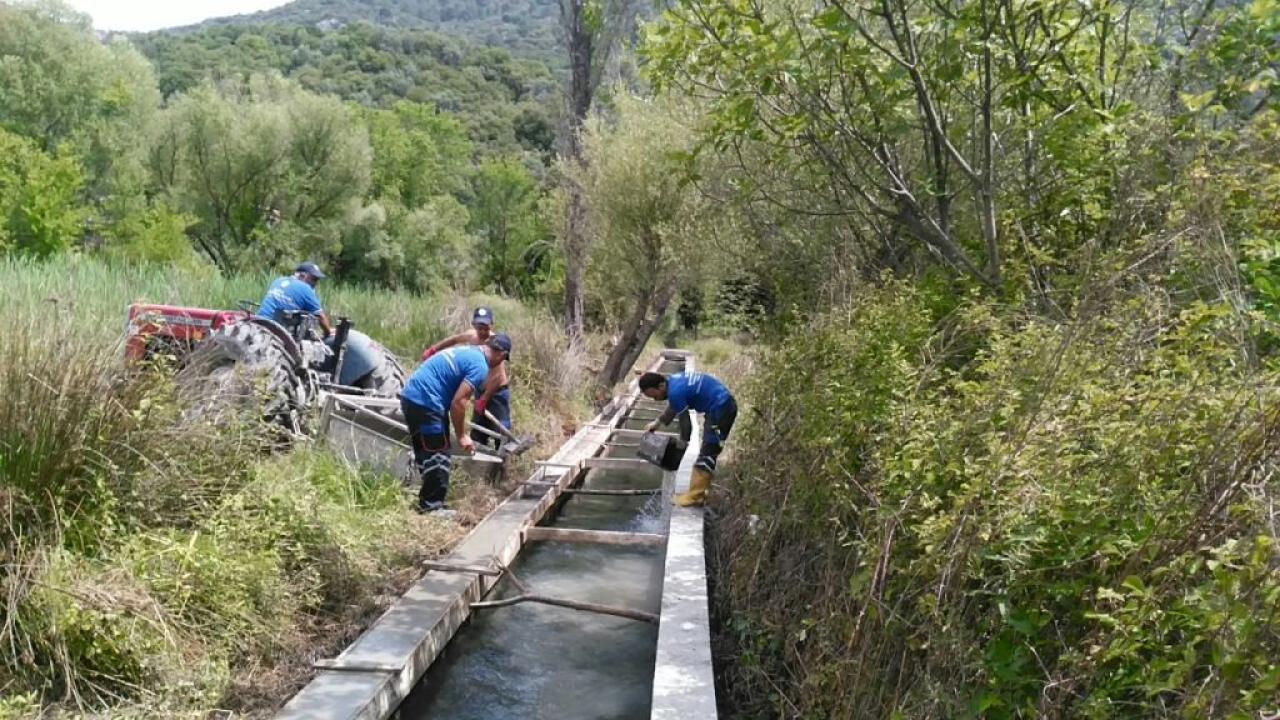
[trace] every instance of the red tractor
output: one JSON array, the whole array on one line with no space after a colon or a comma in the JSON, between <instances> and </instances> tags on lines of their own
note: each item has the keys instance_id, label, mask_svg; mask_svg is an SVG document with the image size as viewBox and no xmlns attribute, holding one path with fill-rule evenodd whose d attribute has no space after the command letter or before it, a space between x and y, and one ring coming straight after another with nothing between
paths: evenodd
<instances>
[{"instance_id":1,"label":"red tractor","mask_svg":"<svg viewBox=\"0 0 1280 720\"><path fill-rule=\"evenodd\" d=\"M135 362L159 356L173 357L178 366L180 387L191 390L193 408L208 408L251 397L260 400L264 417L297 433L304 430L306 411L317 402L322 392L395 397L404 386L404 370L395 356L365 334L352 330L350 321L341 317L332 337L322 338L314 317L304 313L288 314L281 323L252 314L253 303L242 302L239 310L216 310L137 303L128 307L126 358Z\"/></svg>"}]
</instances>

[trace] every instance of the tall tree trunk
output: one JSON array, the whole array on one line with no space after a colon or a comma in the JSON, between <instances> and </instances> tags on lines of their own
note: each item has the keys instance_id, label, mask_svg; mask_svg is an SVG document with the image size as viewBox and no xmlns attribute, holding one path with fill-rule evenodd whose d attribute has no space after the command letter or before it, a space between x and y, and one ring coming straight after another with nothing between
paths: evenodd
<instances>
[{"instance_id":1,"label":"tall tree trunk","mask_svg":"<svg viewBox=\"0 0 1280 720\"><path fill-rule=\"evenodd\" d=\"M628 319L620 335L619 341L611 351L598 378L601 385L612 386L624 377L637 360L651 336L664 319L675 293L675 285L667 284L659 288L657 292L639 301L635 310ZM650 316L649 311L651 305L654 313Z\"/></svg>"},{"instance_id":2,"label":"tall tree trunk","mask_svg":"<svg viewBox=\"0 0 1280 720\"><path fill-rule=\"evenodd\" d=\"M992 115L993 88L991 39L993 34L992 23L985 0L982 5L985 25L985 39L982 62L983 91L981 105L983 138L981 176L979 183L980 207L982 226L986 247L986 273L991 285L998 291L1002 281L1002 267L996 218L994 161L995 143Z\"/></svg>"},{"instance_id":3,"label":"tall tree trunk","mask_svg":"<svg viewBox=\"0 0 1280 720\"><path fill-rule=\"evenodd\" d=\"M587 239L585 229L585 202L581 188L576 182L570 181L568 203L565 244L565 330L571 342L576 345L582 341L584 322L584 278L587 261Z\"/></svg>"},{"instance_id":4,"label":"tall tree trunk","mask_svg":"<svg viewBox=\"0 0 1280 720\"><path fill-rule=\"evenodd\" d=\"M569 111L565 146L567 161L576 167L586 163L582 144L582 130L591 105L594 86L592 72L594 49L594 35L585 18L586 0L560 0L561 19L570 61ZM585 202L582 189L576 182L570 181L568 188L568 203L565 236L565 329L572 343L577 344L582 340L584 321L584 291L583 286L589 242L585 226Z\"/></svg>"}]
</instances>

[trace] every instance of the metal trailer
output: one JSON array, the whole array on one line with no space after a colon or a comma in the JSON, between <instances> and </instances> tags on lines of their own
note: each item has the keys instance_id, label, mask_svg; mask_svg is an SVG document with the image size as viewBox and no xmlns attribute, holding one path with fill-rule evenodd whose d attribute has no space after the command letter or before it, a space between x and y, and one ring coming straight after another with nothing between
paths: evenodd
<instances>
[{"instance_id":1,"label":"metal trailer","mask_svg":"<svg viewBox=\"0 0 1280 720\"><path fill-rule=\"evenodd\" d=\"M404 421L398 399L333 393L323 393L322 398L322 411L317 433L347 462L388 472L407 485L416 483L417 479L412 470L412 452L408 428ZM493 472L500 471L504 462L500 456L478 451L474 455L451 452L455 462L469 469Z\"/></svg>"}]
</instances>

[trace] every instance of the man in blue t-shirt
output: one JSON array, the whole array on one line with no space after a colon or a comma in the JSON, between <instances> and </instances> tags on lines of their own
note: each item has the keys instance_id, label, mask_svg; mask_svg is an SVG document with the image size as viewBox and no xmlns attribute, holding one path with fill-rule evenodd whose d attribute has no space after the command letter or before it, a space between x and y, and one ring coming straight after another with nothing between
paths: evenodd
<instances>
[{"instance_id":1,"label":"man in blue t-shirt","mask_svg":"<svg viewBox=\"0 0 1280 720\"><path fill-rule=\"evenodd\" d=\"M705 416L701 448L692 474L688 491L674 497L673 502L679 506L701 505L710 486L718 457L736 419L737 408L735 399L722 382L709 374L698 372L683 372L665 376L659 373L646 372L639 379L640 390L647 397L653 400L669 402L665 413L646 427L646 432L653 432L660 426L668 425L678 415L685 412L699 412ZM683 440L688 440L688 430L682 428Z\"/></svg>"},{"instance_id":2,"label":"man in blue t-shirt","mask_svg":"<svg viewBox=\"0 0 1280 720\"><path fill-rule=\"evenodd\" d=\"M281 323L285 323L285 314L289 312L303 312L315 315L326 336L332 333L332 327L322 308L318 297L314 289L320 279L326 277L315 263L305 262L297 266L293 275L278 278L271 283L260 305L257 315Z\"/></svg>"},{"instance_id":3,"label":"man in blue t-shirt","mask_svg":"<svg viewBox=\"0 0 1280 720\"><path fill-rule=\"evenodd\" d=\"M512 430L511 415L511 401L508 374L504 363L492 369L482 392L478 392L471 424L479 427L472 430L472 439L482 445L493 444L495 450L502 444L479 428L498 433L499 429L487 418L486 410L508 431ZM488 307L477 307L473 313L471 329L436 342L425 350L422 356L424 361L443 349L460 345L484 345L493 334L494 313Z\"/></svg>"},{"instance_id":4,"label":"man in blue t-shirt","mask_svg":"<svg viewBox=\"0 0 1280 720\"><path fill-rule=\"evenodd\" d=\"M455 346L435 353L418 367L409 379L400 395L402 411L409 429L416 467L422 481L417 509L423 514L443 509L448 490L450 470L449 429L452 424L461 451L474 452L475 444L467 431L465 416L471 397L484 386L490 370L508 360L512 347L511 339L504 333L495 333L483 345Z\"/></svg>"}]
</instances>

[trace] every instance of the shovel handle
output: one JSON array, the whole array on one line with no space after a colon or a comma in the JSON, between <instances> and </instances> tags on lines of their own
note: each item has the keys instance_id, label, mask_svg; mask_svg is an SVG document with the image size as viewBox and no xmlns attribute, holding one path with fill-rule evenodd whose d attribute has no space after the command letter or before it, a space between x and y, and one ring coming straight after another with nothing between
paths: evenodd
<instances>
[{"instance_id":1,"label":"shovel handle","mask_svg":"<svg viewBox=\"0 0 1280 720\"><path fill-rule=\"evenodd\" d=\"M471 429L479 432L500 442L504 442L507 438L487 428L480 426L475 423L468 423Z\"/></svg>"},{"instance_id":2,"label":"shovel handle","mask_svg":"<svg viewBox=\"0 0 1280 720\"><path fill-rule=\"evenodd\" d=\"M490 412L486 409L483 414L491 422L498 428L501 433L514 442L520 442L520 439L518 438L509 430Z\"/></svg>"}]
</instances>

